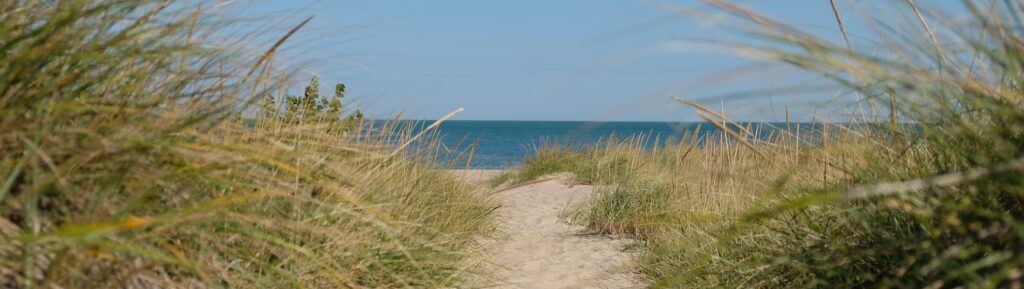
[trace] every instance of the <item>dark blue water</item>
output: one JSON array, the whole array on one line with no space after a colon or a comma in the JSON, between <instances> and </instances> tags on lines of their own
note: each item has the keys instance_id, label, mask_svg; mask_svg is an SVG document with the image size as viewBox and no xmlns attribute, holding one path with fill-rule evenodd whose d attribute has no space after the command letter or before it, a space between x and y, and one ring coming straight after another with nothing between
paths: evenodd
<instances>
[{"instance_id":1,"label":"dark blue water","mask_svg":"<svg viewBox=\"0 0 1024 289\"><path fill-rule=\"evenodd\" d=\"M472 168L481 169L495 169L515 167L522 164L524 160L545 145L557 145L580 149L604 143L611 139L618 141L633 137L632 141L641 140L643 145L650 149L656 146L695 142L697 146L728 139L718 127L706 122L592 122L570 121L488 121L450 120L443 123L420 142L405 150L411 155L433 157L443 165L454 168ZM771 138L775 141L798 141L810 144L819 143L826 126L832 137L839 131L854 130L863 137L889 137L889 125L884 123L809 123L746 122L737 124L751 130L755 138L764 140ZM399 130L410 127L414 135L434 121L400 120L396 125ZM906 133L920 132L921 128L918 124L900 124L900 130ZM442 147L436 150L428 149L424 155L424 147L439 139ZM729 124L730 130L739 134L741 130L735 125ZM379 126L386 121L375 122L371 126Z\"/></svg>"},{"instance_id":2,"label":"dark blue water","mask_svg":"<svg viewBox=\"0 0 1024 289\"><path fill-rule=\"evenodd\" d=\"M648 136L644 144L651 147L669 142L678 142L680 138L695 134L701 137L721 131L716 127L707 123L661 122L589 122L567 121L446 121L439 126L439 136L443 145L440 155L441 160L450 166L460 168L465 167L469 150L473 152L469 168L505 168L520 165L525 157L535 152L537 148L545 144L560 144L581 147L591 146L614 136L618 139L641 135ZM406 124L413 124L421 128L430 122L414 122L410 121ZM786 127L782 124L765 124L761 126ZM765 133L771 129L761 129L761 134Z\"/></svg>"},{"instance_id":3,"label":"dark blue water","mask_svg":"<svg viewBox=\"0 0 1024 289\"><path fill-rule=\"evenodd\" d=\"M441 124L439 128L442 142L449 147L457 146L466 148L476 144L470 166L474 168L501 168L519 165L526 156L533 153L542 145L555 143L567 145L586 146L593 145L612 136L623 137L638 135L660 135L668 138L681 136L688 129L692 129L691 124L656 122L578 122L556 121L450 121Z\"/></svg>"}]
</instances>

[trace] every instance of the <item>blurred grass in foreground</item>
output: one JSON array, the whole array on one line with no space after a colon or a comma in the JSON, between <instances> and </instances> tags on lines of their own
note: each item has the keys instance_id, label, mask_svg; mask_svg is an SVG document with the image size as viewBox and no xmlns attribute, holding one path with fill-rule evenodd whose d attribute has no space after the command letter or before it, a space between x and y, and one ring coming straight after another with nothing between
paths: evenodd
<instances>
[{"instance_id":1,"label":"blurred grass in foreground","mask_svg":"<svg viewBox=\"0 0 1024 289\"><path fill-rule=\"evenodd\" d=\"M474 274L466 261L476 238L491 233L494 204L473 192L476 188L428 163L393 153L393 140L408 141L412 135L388 131L365 131L356 117L345 119L335 114L275 115L264 109L256 120L245 118L267 94L283 103L279 73L270 68L275 50L243 60L245 53L215 39L231 21L206 14L204 8L159 1L3 1L0 5L0 147L0 283L6 288L264 288L453 287Z\"/></svg>"}]
</instances>

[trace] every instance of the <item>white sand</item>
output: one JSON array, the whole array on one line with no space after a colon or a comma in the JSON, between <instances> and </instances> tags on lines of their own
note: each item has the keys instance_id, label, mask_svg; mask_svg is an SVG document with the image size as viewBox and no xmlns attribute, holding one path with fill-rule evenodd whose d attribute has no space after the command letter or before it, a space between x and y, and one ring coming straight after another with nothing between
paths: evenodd
<instances>
[{"instance_id":1,"label":"white sand","mask_svg":"<svg viewBox=\"0 0 1024 289\"><path fill-rule=\"evenodd\" d=\"M502 231L507 234L502 240L490 245L490 262L494 264L501 283L497 288L642 288L638 278L624 267L630 256L622 250L630 241L588 233L583 227L570 225L559 220L559 214L571 205L587 199L592 193L592 186L567 186L565 176L553 176L521 186L498 190L494 195L502 204L501 214L505 221ZM469 170L455 172L464 175L472 181L483 182L498 171Z\"/></svg>"}]
</instances>

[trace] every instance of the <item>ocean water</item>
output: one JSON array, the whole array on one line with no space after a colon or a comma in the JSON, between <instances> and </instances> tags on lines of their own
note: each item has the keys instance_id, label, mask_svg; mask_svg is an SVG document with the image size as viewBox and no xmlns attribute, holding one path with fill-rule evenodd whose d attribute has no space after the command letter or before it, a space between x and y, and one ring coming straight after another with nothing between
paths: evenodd
<instances>
[{"instance_id":1,"label":"ocean water","mask_svg":"<svg viewBox=\"0 0 1024 289\"><path fill-rule=\"evenodd\" d=\"M443 122L438 129L438 135L443 145L439 158L451 167L465 168L467 152L472 150L473 154L469 168L492 169L513 167L521 164L526 157L536 152L537 148L545 144L557 143L581 148L594 145L613 136L619 138L642 135L650 136L645 144L650 147L668 142L675 142L688 133L695 133L700 137L720 131L716 126L706 123L680 122L591 122L569 121L480 121L457 120ZM407 121L405 125L414 125L420 129L430 122ZM760 133L765 134L771 129L762 129ZM782 124L771 124L777 127L786 127Z\"/></svg>"}]
</instances>

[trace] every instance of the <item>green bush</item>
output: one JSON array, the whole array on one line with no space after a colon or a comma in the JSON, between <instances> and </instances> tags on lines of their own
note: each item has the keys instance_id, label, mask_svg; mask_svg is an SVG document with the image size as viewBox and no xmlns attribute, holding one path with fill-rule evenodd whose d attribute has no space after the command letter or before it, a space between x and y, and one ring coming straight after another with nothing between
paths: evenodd
<instances>
[{"instance_id":1,"label":"green bush","mask_svg":"<svg viewBox=\"0 0 1024 289\"><path fill-rule=\"evenodd\" d=\"M334 95L329 99L325 96L319 95L319 79L315 75L311 80L309 85L305 87L304 93L302 97L291 95L277 97L267 93L261 101L258 116L263 118L274 119L282 119L288 122L297 123L325 122L337 127L342 131L350 129L354 125L362 120L363 114L357 109L345 118L342 114L343 105L342 100L346 87L343 83L336 84ZM285 106L284 115L280 114L281 108L275 105L279 99L283 99Z\"/></svg>"}]
</instances>

